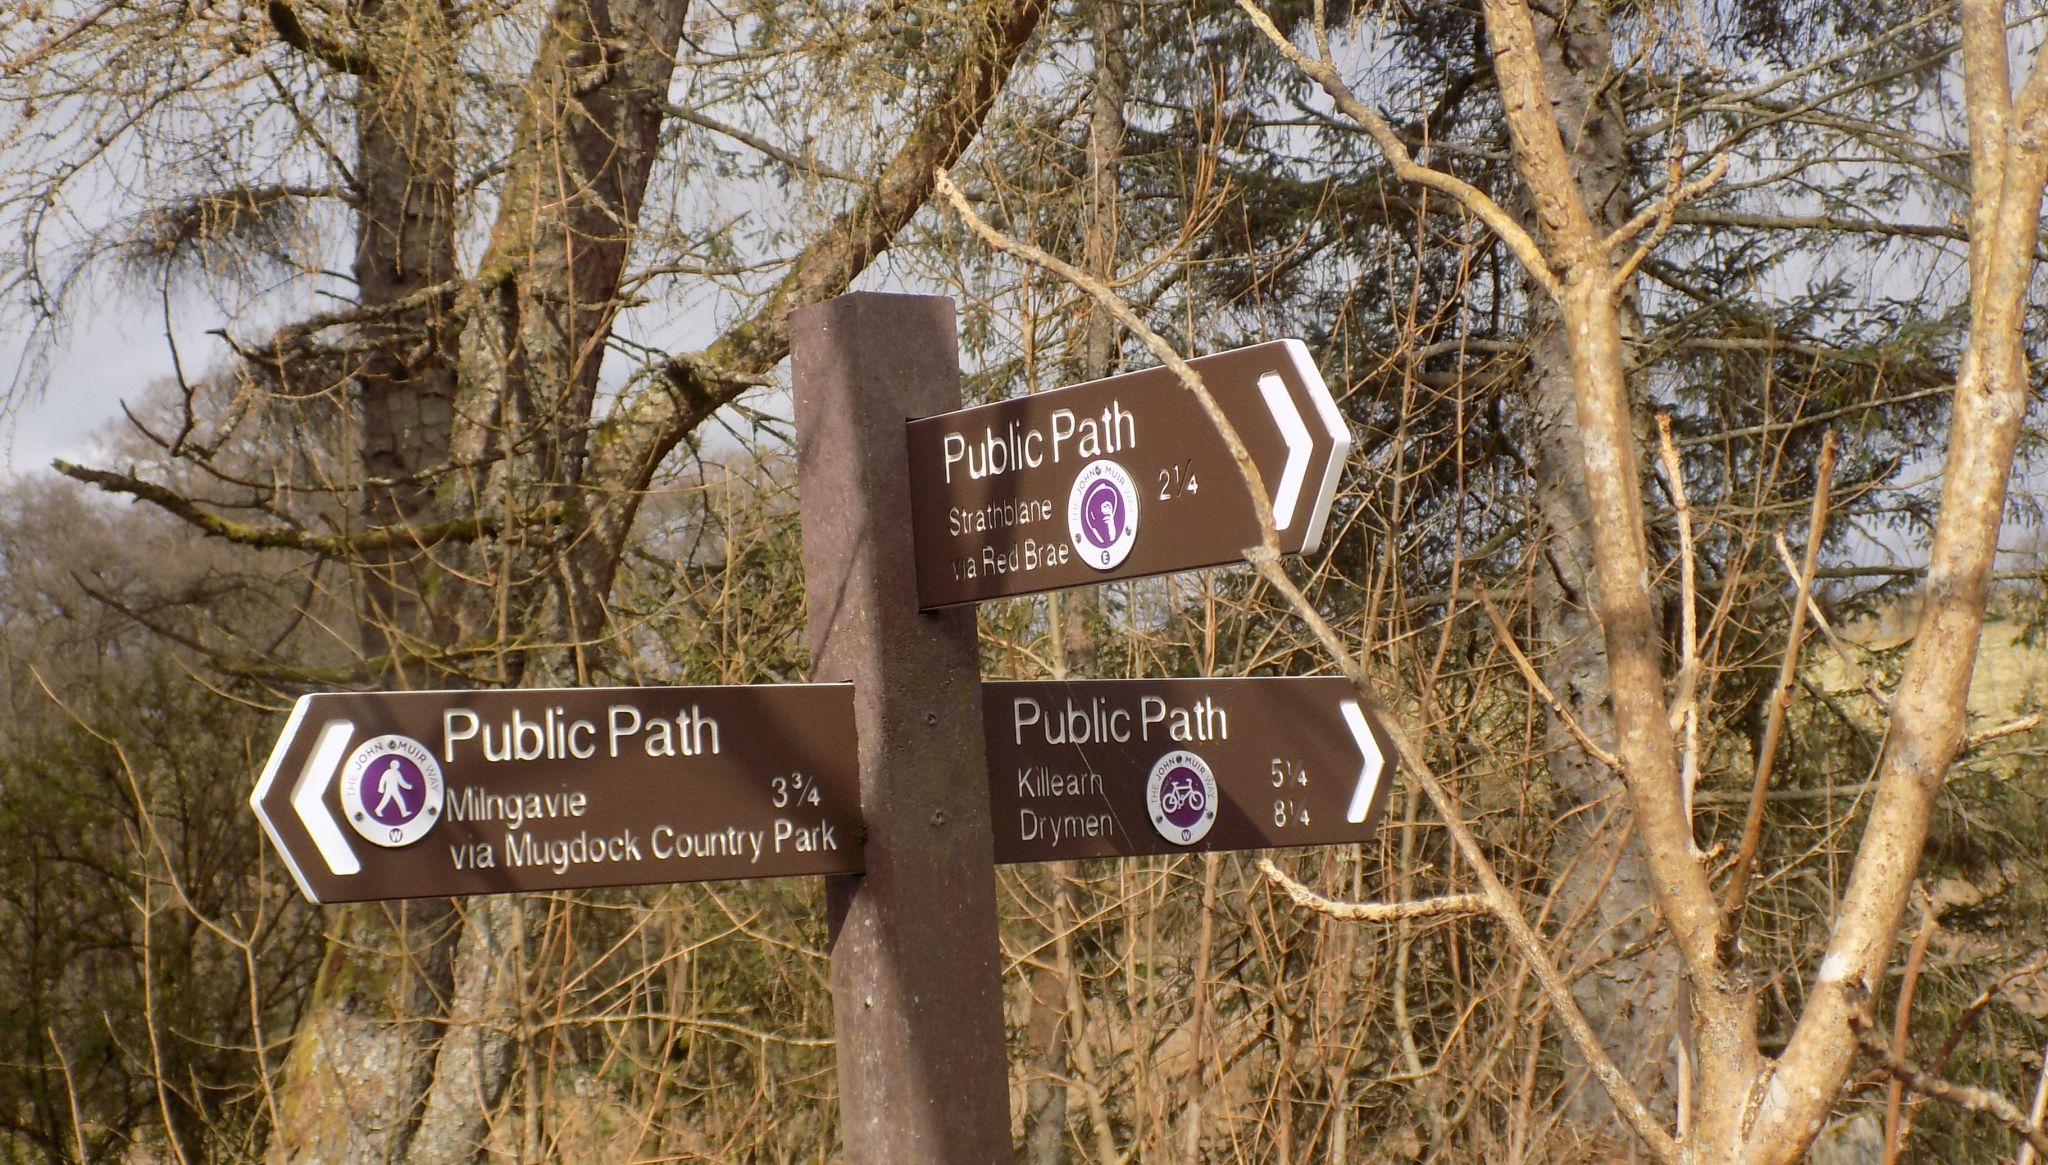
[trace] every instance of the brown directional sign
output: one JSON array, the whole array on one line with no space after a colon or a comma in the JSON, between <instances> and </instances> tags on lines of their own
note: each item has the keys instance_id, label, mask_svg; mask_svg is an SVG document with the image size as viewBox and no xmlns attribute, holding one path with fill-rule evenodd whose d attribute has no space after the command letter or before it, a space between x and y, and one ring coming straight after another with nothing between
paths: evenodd
<instances>
[{"instance_id":1,"label":"brown directional sign","mask_svg":"<svg viewBox=\"0 0 2048 1165\"><path fill-rule=\"evenodd\" d=\"M1383 810L1394 762L1391 748L1347 680L1329 677L992 682L984 686L984 718L997 861L1002 863L1349 843L1371 838Z\"/></svg>"},{"instance_id":2,"label":"brown directional sign","mask_svg":"<svg viewBox=\"0 0 2048 1165\"><path fill-rule=\"evenodd\" d=\"M909 422L907 429L919 602L928 608L1236 562L1261 539L1252 496L1215 425L1171 370L1157 368ZM1283 551L1306 553L1318 545L1350 438L1323 380L1299 340L1281 340L1191 360L1244 442L1267 486Z\"/></svg>"},{"instance_id":3,"label":"brown directional sign","mask_svg":"<svg viewBox=\"0 0 2048 1165\"><path fill-rule=\"evenodd\" d=\"M861 871L863 867L853 703L850 685L803 685L321 694L300 698L251 796L252 806L307 897L321 903Z\"/></svg>"}]
</instances>

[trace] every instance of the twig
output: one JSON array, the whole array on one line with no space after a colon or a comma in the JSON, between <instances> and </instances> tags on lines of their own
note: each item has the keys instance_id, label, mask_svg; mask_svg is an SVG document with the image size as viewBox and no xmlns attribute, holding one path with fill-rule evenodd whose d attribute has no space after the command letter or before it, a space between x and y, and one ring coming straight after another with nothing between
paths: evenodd
<instances>
[{"instance_id":1,"label":"twig","mask_svg":"<svg viewBox=\"0 0 2048 1165\"><path fill-rule=\"evenodd\" d=\"M306 28L293 8L282 0L269 0L265 11L279 38L289 46L343 74L365 77L373 76L377 71L375 62L366 55L327 36L316 33Z\"/></svg>"},{"instance_id":2,"label":"twig","mask_svg":"<svg viewBox=\"0 0 2048 1165\"><path fill-rule=\"evenodd\" d=\"M1784 421L1775 421L1678 438L1677 445L1688 447L1727 443L1752 437L1789 433L1853 414L1869 412L1929 398L1953 396L1954 384L1944 384L1917 390L1878 400L1868 400ZM1771 341L1763 345L1766 349L1790 349L1792 345ZM1714 347L1703 340L1687 341L1689 346ZM1752 346L1748 341L1728 340L1729 344ZM1827 351L1829 357L1837 354Z\"/></svg>"},{"instance_id":3,"label":"twig","mask_svg":"<svg viewBox=\"0 0 2048 1165\"><path fill-rule=\"evenodd\" d=\"M1678 161L1674 158L1671 166L1672 180L1667 186L1667 194L1655 204L1646 208L1608 237L1605 243L1610 250L1623 244L1647 227L1652 227L1648 235L1616 269L1611 277L1611 284L1616 290L1624 286L1671 227L1674 214L1680 205L1698 198L1720 181L1730 166L1730 156L1725 152L1717 154L1700 177L1681 185L1676 182L1679 170Z\"/></svg>"},{"instance_id":4,"label":"twig","mask_svg":"<svg viewBox=\"0 0 2048 1165\"><path fill-rule=\"evenodd\" d=\"M2043 1069L2038 1081L2028 1117L2029 1121L2037 1126L2041 1124L2044 1113L2044 1109L2048 1109L2048 1047L2044 1047ZM2022 1145L2014 1165L2033 1165L2036 1158L2035 1145L2030 1141Z\"/></svg>"},{"instance_id":5,"label":"twig","mask_svg":"<svg viewBox=\"0 0 2048 1165\"><path fill-rule=\"evenodd\" d=\"M2048 1152L2048 1133L2024 1114L2006 1097L1985 1089L1953 1082L1923 1070L1894 1052L1874 1034L1872 1019L1860 1013L1851 1013L1849 1020L1859 1047L1866 1055L1878 1061L1882 1069L1915 1091L1950 1103L1967 1111L1992 1118L2003 1124L2038 1152Z\"/></svg>"},{"instance_id":6,"label":"twig","mask_svg":"<svg viewBox=\"0 0 2048 1165\"><path fill-rule=\"evenodd\" d=\"M2036 975L2048 969L2048 953L2042 953L2027 963L2001 974L1981 990L1956 1018L1934 1059L1934 1071L1945 1072L1950 1059L1963 1034L1975 1019L2004 988L2021 979Z\"/></svg>"},{"instance_id":7,"label":"twig","mask_svg":"<svg viewBox=\"0 0 2048 1165\"><path fill-rule=\"evenodd\" d=\"M1922 913L1921 923L1910 948L1895 1009L1891 1048L1894 1056L1903 1059L1908 1046L1912 999L1928 946L1938 926L1938 908L1923 889L1915 887L1915 896ZM1887 1089L1882 1165L1893 1165L1897 1160L1900 1143L1909 1130L1910 1122L1901 1123L1904 1082L1894 1075Z\"/></svg>"},{"instance_id":8,"label":"twig","mask_svg":"<svg viewBox=\"0 0 2048 1165\"><path fill-rule=\"evenodd\" d=\"M1255 0L1238 0L1252 22L1283 55L1330 96L1339 110L1363 127L1393 167L1396 177L1449 195L1497 235L1548 294L1560 298L1563 286L1533 237L1506 210L1479 189L1450 174L1417 163L1387 122L1345 85L1334 65L1326 58L1311 57L1293 44Z\"/></svg>"},{"instance_id":9,"label":"twig","mask_svg":"<svg viewBox=\"0 0 2048 1165\"><path fill-rule=\"evenodd\" d=\"M1322 895L1287 875L1270 858L1260 857L1258 867L1265 876L1279 885L1295 904L1335 918L1350 921L1385 922L1468 914L1492 914L1492 909L1484 895L1470 893L1445 895L1424 899L1385 903L1339 901Z\"/></svg>"},{"instance_id":10,"label":"twig","mask_svg":"<svg viewBox=\"0 0 2048 1165\"><path fill-rule=\"evenodd\" d=\"M1769 790L1766 800L1777 803L1794 803L1842 798L1859 798L1876 789L1875 779L1852 783L1805 788L1788 788ZM1747 804L1749 793L1743 790L1717 790L1701 794L1698 802L1703 805L1722 805Z\"/></svg>"},{"instance_id":11,"label":"twig","mask_svg":"<svg viewBox=\"0 0 2048 1165\"><path fill-rule=\"evenodd\" d=\"M1000 233L977 214L944 168L935 170L935 190L944 197L973 233L994 248L1048 270L1097 301L1116 320L1137 336L1155 358L1172 370L1197 401L1226 444L1249 489L1265 550L1277 555L1280 549L1269 494L1260 472L1235 427L1215 401L1198 372L1191 368L1164 338L1151 329L1122 298L1101 281L1040 248Z\"/></svg>"},{"instance_id":12,"label":"twig","mask_svg":"<svg viewBox=\"0 0 2048 1165\"><path fill-rule=\"evenodd\" d=\"M1698 650L1696 567L1689 498L1684 485L1681 462L1673 441L1670 414L1660 412L1655 419L1659 436L1658 450L1671 493L1680 551L1681 665L1669 715L1673 728L1683 730L1684 738L1681 766L1681 781L1689 838L1698 849L1693 822L1694 798L1699 770L1698 695L1701 666ZM1724 589L1724 598L1733 589Z\"/></svg>"},{"instance_id":13,"label":"twig","mask_svg":"<svg viewBox=\"0 0 2048 1165\"><path fill-rule=\"evenodd\" d=\"M71 1119L73 1143L80 1161L90 1160L83 1137L82 1115L79 1107L76 1086L68 1059L65 1055L62 1043L57 1037L54 1027L46 1027L46 1034L57 1060L65 1086L65 1091Z\"/></svg>"},{"instance_id":14,"label":"twig","mask_svg":"<svg viewBox=\"0 0 2048 1165\"><path fill-rule=\"evenodd\" d=\"M1809 517L1807 546L1803 564L1794 578L1796 594L1778 679L1770 698L1767 720L1753 776L1750 800L1738 849L1724 894L1723 909L1730 919L1729 934L1740 934L1740 916L1746 902L1750 877L1760 841L1766 795L1797 674L1798 661L1805 628L1805 620L1826 519L1835 454L1836 432L1832 429L1825 432L1816 471L1816 482Z\"/></svg>"},{"instance_id":15,"label":"twig","mask_svg":"<svg viewBox=\"0 0 2048 1165\"><path fill-rule=\"evenodd\" d=\"M1525 681L1593 759L1616 773L1621 773L1620 759L1598 744L1584 729L1563 703L1549 687L1517 644L1511 629L1484 593L1477 593L1479 604L1493 626L1498 640L1517 666Z\"/></svg>"},{"instance_id":16,"label":"twig","mask_svg":"<svg viewBox=\"0 0 2048 1165\"><path fill-rule=\"evenodd\" d=\"M259 549L291 549L324 556L342 556L402 548L428 548L444 542L468 542L486 538L498 530L496 519L478 516L414 527L405 525L375 527L354 535L321 535L289 527L238 522L213 513L179 492L134 476L93 469L58 458L50 463L58 472L77 481L152 504L172 516L224 540Z\"/></svg>"},{"instance_id":17,"label":"twig","mask_svg":"<svg viewBox=\"0 0 2048 1165\"><path fill-rule=\"evenodd\" d=\"M865 183L861 177L814 159L802 157L759 136L711 117L697 110L665 101L661 107L666 116L689 122L740 142L771 158L792 168L851 184L860 185Z\"/></svg>"},{"instance_id":18,"label":"twig","mask_svg":"<svg viewBox=\"0 0 2048 1165\"><path fill-rule=\"evenodd\" d=\"M1959 748L1958 755L1966 754L1998 739L2031 731L2043 723L2043 713L2036 712L2001 725L1965 737Z\"/></svg>"},{"instance_id":19,"label":"twig","mask_svg":"<svg viewBox=\"0 0 2048 1165\"><path fill-rule=\"evenodd\" d=\"M1683 708L1692 704L1697 688L1699 663L1696 606L1696 568L1689 497L1685 489L1680 459L1673 441L1671 418L1668 413L1659 413L1656 418L1659 440L1658 454L1670 488L1679 541L1681 572L1681 669L1670 718L1675 728L1681 721Z\"/></svg>"},{"instance_id":20,"label":"twig","mask_svg":"<svg viewBox=\"0 0 2048 1165\"><path fill-rule=\"evenodd\" d=\"M1807 613L1828 640L1831 647L1843 664L1856 678L1861 689L1872 698L1880 710L1888 714L1892 703L1870 676L1868 668L1854 655L1835 630L1810 593L1806 600ZM1781 548L1780 554L1788 572L1796 572L1788 551ZM1822 571L1819 576L1826 577L1835 572Z\"/></svg>"}]
</instances>

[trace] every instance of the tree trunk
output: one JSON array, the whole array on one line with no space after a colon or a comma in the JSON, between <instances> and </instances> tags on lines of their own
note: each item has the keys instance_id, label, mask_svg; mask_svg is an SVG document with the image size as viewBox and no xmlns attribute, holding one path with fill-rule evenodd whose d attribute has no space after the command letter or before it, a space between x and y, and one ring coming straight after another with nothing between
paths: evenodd
<instances>
[{"instance_id":1,"label":"tree trunk","mask_svg":"<svg viewBox=\"0 0 2048 1165\"><path fill-rule=\"evenodd\" d=\"M518 516L522 538L498 571L509 594L481 594L477 619L490 618L500 603L511 606L513 626L549 629L539 638L568 646L564 657L547 661L556 682L585 682L607 651L606 609L618 548L600 558L568 551L587 530L593 501L586 471L599 374L620 302L617 296L653 164L689 0L559 0L547 26L528 85L529 106L518 131L500 211L479 275L491 318L490 337L498 378L473 385L474 406L463 411L483 422L474 439L493 467L485 505L502 503ZM502 682L519 683L534 656L509 643Z\"/></svg>"},{"instance_id":2,"label":"tree trunk","mask_svg":"<svg viewBox=\"0 0 2048 1165\"><path fill-rule=\"evenodd\" d=\"M600 628L578 624L577 612L603 608L561 570L550 512L574 515L600 360L654 148L688 0L563 1L546 28L527 87L530 99L480 284L495 291L502 341L496 377L469 377L458 408L457 329L447 318L455 273L454 114L437 70L416 62L456 60L445 13L427 0L373 0L362 8L366 34L357 104L363 197L355 271L366 307L381 312L358 383L369 524L418 529L440 514L511 514L495 564L459 548L396 548L366 564L365 650L386 656L402 687L582 679L582 647ZM518 900L479 899L469 904L411 904L393 929L382 910L357 907L336 937L287 1070L284 1118L273 1156L284 1162L456 1162L480 1157L518 1056ZM532 643L570 644L569 661L528 669ZM497 667L480 674L463 664L477 643L495 644ZM488 467L480 478L446 472L459 446Z\"/></svg>"},{"instance_id":3,"label":"tree trunk","mask_svg":"<svg viewBox=\"0 0 2048 1165\"><path fill-rule=\"evenodd\" d=\"M1773 1074L1758 1075L1754 1118L1741 1129L1744 1163L1788 1165L1799 1160L1822 1126L1858 1055L1849 1020L1882 983L1893 956L1901 917L1924 850L1935 800L1963 744L1969 695L2018 440L2033 390L2023 337L2048 172L2048 77L2036 52L2031 72L2015 97L2005 5L1998 0L1962 0L1963 68L1971 159L1970 330L1955 388L1938 523L1931 543L1920 623L1892 700L1890 727L1862 840L1804 1009Z\"/></svg>"},{"instance_id":4,"label":"tree trunk","mask_svg":"<svg viewBox=\"0 0 2048 1165\"><path fill-rule=\"evenodd\" d=\"M1070 928L1075 924L1073 864L1058 861L1043 868L1045 897L1052 909L1047 962L1032 971L1026 1035L1041 1067L1026 1090L1026 1159L1029 1165L1064 1165L1069 1159L1067 1124L1071 1099L1064 1079L1071 1075L1068 1048L1081 1017L1068 1011L1068 1000L1084 998L1079 985L1068 981L1077 974ZM1121 156L1125 134L1126 68L1122 0L1099 0L1092 6L1094 66L1087 149L1084 267L1100 277L1114 275ZM1055 678L1092 675L1096 656L1092 635L1093 592L1087 589L1047 597L1059 610L1051 625L1062 641L1054 646L1061 666ZM1113 320L1097 308L1080 320L1081 341L1076 371L1079 382L1100 379L1114 372L1116 344Z\"/></svg>"},{"instance_id":5,"label":"tree trunk","mask_svg":"<svg viewBox=\"0 0 2048 1165\"><path fill-rule=\"evenodd\" d=\"M434 70L404 67L408 59L453 60L454 34L440 0L361 0L356 15L360 38L356 97L358 214L353 272L368 322L362 326L365 353L355 379L365 487L362 497L363 519L371 529L416 530L432 523L436 471L446 464L453 430L459 332L448 311L456 272L455 93ZM364 557L363 645L376 671L390 672L398 683L430 686L440 680L419 659L424 644L444 641L445 622L431 559L401 536Z\"/></svg>"},{"instance_id":6,"label":"tree trunk","mask_svg":"<svg viewBox=\"0 0 2048 1165\"><path fill-rule=\"evenodd\" d=\"M1675 1083L1669 1071L1677 960L1666 944L1642 945L1658 929L1650 874L1634 835L1619 774L1581 748L1563 723L1552 717L1545 730L1547 768L1559 795L1558 864L1570 870L1558 886L1556 915L1570 927L1561 946L1589 969L1574 982L1574 996L1618 1065L1666 1116ZM1543 677L1588 735L1611 749L1614 731L1608 661L1597 611L1593 548L1594 522L1616 517L1596 513L1588 499L1578 415L1577 379L1562 306L1531 279L1524 291L1530 309L1528 382L1529 459L1543 538L1532 588L1533 640L1541 652ZM1621 109L1606 87L1615 69L1612 34L1600 2L1562 5L1557 19L1538 11L1534 23L1544 85L1564 138L1572 180L1598 231L1610 231L1626 220L1634 170ZM1567 1044L1566 1113L1582 1132L1612 1132L1613 1106ZM1523 221L1534 231L1534 208L1523 208Z\"/></svg>"},{"instance_id":7,"label":"tree trunk","mask_svg":"<svg viewBox=\"0 0 2048 1165\"><path fill-rule=\"evenodd\" d=\"M445 1025L445 1006L453 985L453 957L460 924L447 900L426 900L383 907L356 907L342 914L284 1069L279 1121L269 1148L271 1160L292 1165L339 1165L344 1162L389 1164L407 1161L435 1073L435 1052Z\"/></svg>"},{"instance_id":8,"label":"tree trunk","mask_svg":"<svg viewBox=\"0 0 2048 1165\"><path fill-rule=\"evenodd\" d=\"M416 530L433 523L436 470L447 463L453 429L458 331L448 312L456 243L453 92L433 70L401 67L408 59L453 60L454 44L446 10L435 0L365 0L356 7L357 238L353 270L365 312L364 353L355 381L365 485L362 518L371 529ZM408 1161L434 1075L461 926L451 902L417 902L388 907L355 907L342 913L288 1063L271 1157L284 1162ZM446 641L450 627L445 589L432 560L401 536L362 558L362 644L375 670L400 687L449 683L427 646Z\"/></svg>"}]
</instances>

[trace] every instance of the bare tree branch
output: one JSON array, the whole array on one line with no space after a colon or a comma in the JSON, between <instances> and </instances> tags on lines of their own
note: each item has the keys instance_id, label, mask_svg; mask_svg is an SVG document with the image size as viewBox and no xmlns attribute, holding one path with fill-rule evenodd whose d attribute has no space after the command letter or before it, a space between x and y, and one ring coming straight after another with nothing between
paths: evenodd
<instances>
[{"instance_id":1,"label":"bare tree branch","mask_svg":"<svg viewBox=\"0 0 2048 1165\"><path fill-rule=\"evenodd\" d=\"M903 143L851 207L811 240L749 318L734 324L700 354L673 359L655 381L621 401L593 436L587 480L608 482L609 492L597 500L589 523L596 536L580 542L574 553L588 560L586 572L600 588L611 577L641 501L660 464L695 427L768 373L788 352L787 314L793 309L841 294L889 245L930 197L934 169L954 164L974 140L1045 11L1049 0L985 0L960 61L914 118Z\"/></svg>"},{"instance_id":2,"label":"bare tree branch","mask_svg":"<svg viewBox=\"0 0 2048 1165\"><path fill-rule=\"evenodd\" d=\"M187 496L170 488L129 475L94 469L57 458L51 467L74 480L152 504L165 512L216 537L257 549L289 549L329 557L344 557L401 548L422 549L449 542L473 541L496 533L497 519L476 515L421 527L386 527L349 535L323 535L289 527L256 525L230 520L206 509Z\"/></svg>"},{"instance_id":3,"label":"bare tree branch","mask_svg":"<svg viewBox=\"0 0 2048 1165\"><path fill-rule=\"evenodd\" d=\"M1481 221L1510 249L1533 279L1554 296L1561 295L1561 285L1551 263L1537 243L1505 209L1478 188L1448 173L1415 163L1407 147L1384 119L1351 91L1329 59L1314 57L1297 48L1254 0L1238 0L1241 8L1280 53L1329 94L1341 111L1363 127L1393 167L1397 178L1446 193Z\"/></svg>"},{"instance_id":4,"label":"bare tree branch","mask_svg":"<svg viewBox=\"0 0 2048 1165\"><path fill-rule=\"evenodd\" d=\"M341 73L357 76L367 76L375 71L374 62L366 56L330 38L307 29L288 0L268 0L265 6L266 16L279 36L287 45Z\"/></svg>"},{"instance_id":5,"label":"bare tree branch","mask_svg":"<svg viewBox=\"0 0 2048 1165\"><path fill-rule=\"evenodd\" d=\"M796 257L787 273L751 316L729 328L699 356L679 365L665 383L641 391L605 421L594 451L593 478L619 482L628 493L643 490L662 459L706 416L737 396L788 353L786 317L791 309L839 295L929 199L933 169L953 164L971 144L1045 10L1047 0L990 0L974 27L965 54L916 118L897 153L883 165L870 188Z\"/></svg>"},{"instance_id":6,"label":"bare tree branch","mask_svg":"<svg viewBox=\"0 0 2048 1165\"><path fill-rule=\"evenodd\" d=\"M2011 1101L2002 1095L1988 1090L1947 1080L1923 1069L1896 1053L1878 1034L1870 1018L1859 1011L1851 1013L1848 1022L1855 1034L1855 1042L1863 1053L1878 1062L1884 1071L1914 1091L1945 1101L1970 1112L1997 1120L2038 1152L2048 1152L2048 1131L2033 1122Z\"/></svg>"},{"instance_id":7,"label":"bare tree branch","mask_svg":"<svg viewBox=\"0 0 2048 1165\"><path fill-rule=\"evenodd\" d=\"M798 171L857 185L863 181L859 176L830 166L813 158L803 157L743 129L725 123L695 109L665 101L661 107L669 117L688 122L730 138Z\"/></svg>"},{"instance_id":8,"label":"bare tree branch","mask_svg":"<svg viewBox=\"0 0 2048 1165\"><path fill-rule=\"evenodd\" d=\"M1482 590L1477 593L1478 602L1495 630L1498 641L1509 654L1526 683L1567 729L1586 752L1599 763L1617 772L1621 771L1621 763L1615 755L1594 741L1545 681L1520 647L1512 629Z\"/></svg>"},{"instance_id":9,"label":"bare tree branch","mask_svg":"<svg viewBox=\"0 0 2048 1165\"><path fill-rule=\"evenodd\" d=\"M1296 904L1337 919L1380 923L1471 914L1492 914L1491 905L1483 894L1449 894L1426 899L1384 903L1338 901L1320 894L1290 877L1268 858L1260 857L1257 868L1270 880L1279 885Z\"/></svg>"},{"instance_id":10,"label":"bare tree branch","mask_svg":"<svg viewBox=\"0 0 2048 1165\"><path fill-rule=\"evenodd\" d=\"M1808 1138L1857 1050L1849 1026L1889 961L1910 886L1925 847L1935 798L1964 738L1966 709L2017 443L2031 390L2022 338L2048 163L2048 76L2037 63L2017 99L2011 95L2004 5L1998 0L1961 0L1965 93L1972 150L1971 325L1956 388L1938 521L1930 550L1922 618L1892 704L1891 729L1864 835L1804 1012L1794 1029L1749 1137L1759 1160L1773 1160L1764 1147Z\"/></svg>"}]
</instances>

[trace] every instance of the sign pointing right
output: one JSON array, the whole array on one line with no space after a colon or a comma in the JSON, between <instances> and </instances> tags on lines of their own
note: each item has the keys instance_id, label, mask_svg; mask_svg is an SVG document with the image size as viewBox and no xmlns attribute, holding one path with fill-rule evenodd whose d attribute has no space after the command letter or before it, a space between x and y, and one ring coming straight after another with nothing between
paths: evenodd
<instances>
[{"instance_id":1,"label":"sign pointing right","mask_svg":"<svg viewBox=\"0 0 2048 1165\"><path fill-rule=\"evenodd\" d=\"M986 682L983 706L996 857L999 863L1338 844L1364 841L1373 837L1391 785L1392 752L1348 681L1337 677L1268 677L1260 678Z\"/></svg>"},{"instance_id":2,"label":"sign pointing right","mask_svg":"<svg viewBox=\"0 0 2048 1165\"><path fill-rule=\"evenodd\" d=\"M1170 369L1155 368L910 422L907 426L918 595L926 608L1240 562L1243 551L1262 541L1254 501L1228 447L1197 400ZM1242 441L1265 483L1283 553L1308 553L1319 544L1351 438L1334 400L1300 340L1281 340L1190 360Z\"/></svg>"}]
</instances>

